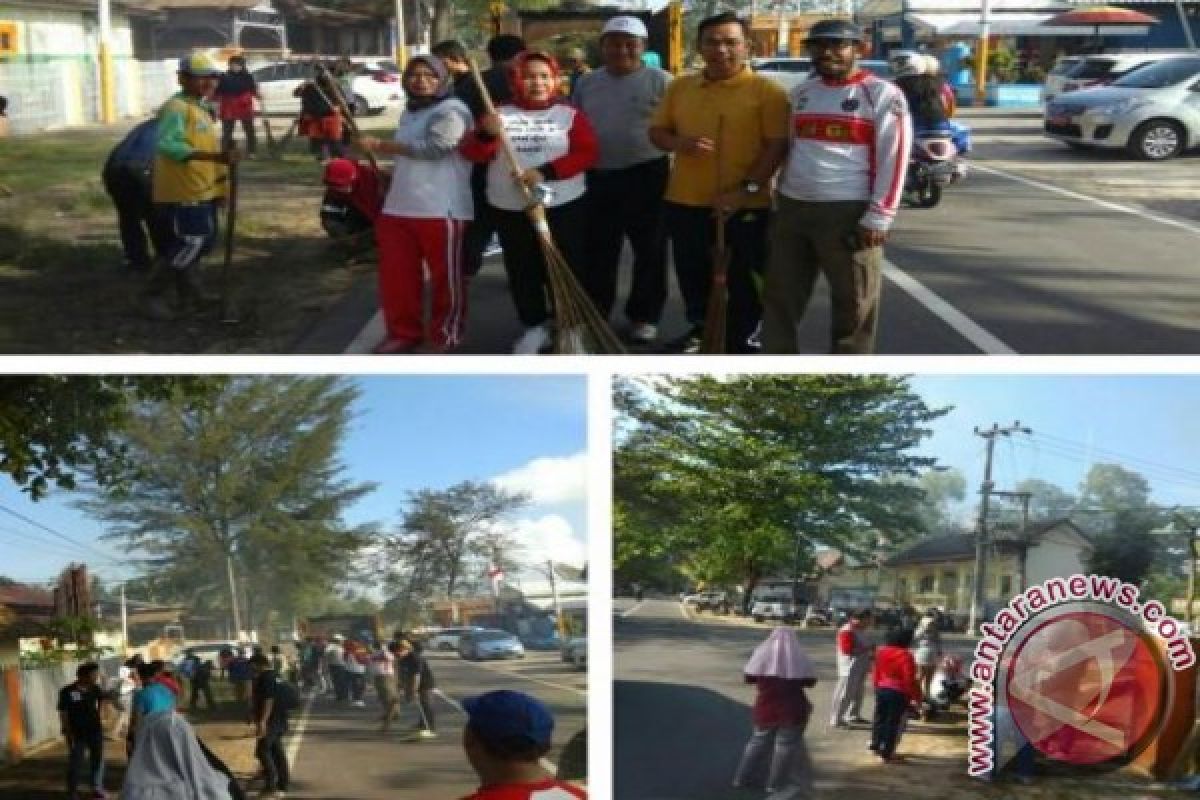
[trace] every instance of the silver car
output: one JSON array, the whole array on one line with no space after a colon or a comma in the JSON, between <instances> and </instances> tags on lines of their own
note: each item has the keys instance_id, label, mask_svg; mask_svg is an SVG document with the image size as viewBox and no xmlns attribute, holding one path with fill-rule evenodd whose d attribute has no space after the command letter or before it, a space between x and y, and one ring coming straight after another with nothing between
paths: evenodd
<instances>
[{"instance_id":1,"label":"silver car","mask_svg":"<svg viewBox=\"0 0 1200 800\"><path fill-rule=\"evenodd\" d=\"M1044 120L1044 134L1076 148L1094 147L1114 149L1125 148L1137 157L1149 160L1163 160L1177 156L1190 148L1200 145L1200 56L1172 58L1148 65L1126 75L1107 87L1070 92L1046 105Z\"/></svg>"},{"instance_id":2,"label":"silver car","mask_svg":"<svg viewBox=\"0 0 1200 800\"><path fill-rule=\"evenodd\" d=\"M515 658L525 658L525 650L518 637L506 631L497 629L483 629L465 632L459 637L458 652L461 658L468 660L481 660Z\"/></svg>"}]
</instances>

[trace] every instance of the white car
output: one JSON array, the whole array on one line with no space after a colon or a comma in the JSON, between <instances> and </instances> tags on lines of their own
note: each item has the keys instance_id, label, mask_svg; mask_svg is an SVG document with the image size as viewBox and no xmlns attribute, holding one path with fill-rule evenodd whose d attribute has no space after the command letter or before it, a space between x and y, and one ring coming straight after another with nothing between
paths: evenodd
<instances>
[{"instance_id":1,"label":"white car","mask_svg":"<svg viewBox=\"0 0 1200 800\"><path fill-rule=\"evenodd\" d=\"M759 58L751 60L751 65L755 72L765 77L771 78L788 90L807 79L812 71L812 62L811 58L774 57L776 58Z\"/></svg>"},{"instance_id":2,"label":"white car","mask_svg":"<svg viewBox=\"0 0 1200 800\"><path fill-rule=\"evenodd\" d=\"M1194 55L1186 51L1163 51L1156 52L1099 54L1085 57L1066 76L1060 94L1090 88L1109 85L1124 76L1147 65L1166 59L1183 56Z\"/></svg>"},{"instance_id":3,"label":"white car","mask_svg":"<svg viewBox=\"0 0 1200 800\"><path fill-rule=\"evenodd\" d=\"M572 637L563 645L562 652L562 662L572 664L577 670L585 670L587 663L587 640L586 636Z\"/></svg>"},{"instance_id":4,"label":"white car","mask_svg":"<svg viewBox=\"0 0 1200 800\"><path fill-rule=\"evenodd\" d=\"M274 64L255 69L252 73L258 85L264 107L268 113L300 113L302 100L294 95L295 89L315 75L312 64L297 61ZM353 97L347 98L348 104L355 115L377 114L400 104L405 97L400 84L389 71L374 71L355 76L352 83Z\"/></svg>"},{"instance_id":5,"label":"white car","mask_svg":"<svg viewBox=\"0 0 1200 800\"><path fill-rule=\"evenodd\" d=\"M1063 92L1066 82L1070 77L1072 72L1081 65L1084 60L1084 56L1066 56L1059 59L1047 74L1043 87L1043 101L1048 103Z\"/></svg>"},{"instance_id":6,"label":"white car","mask_svg":"<svg viewBox=\"0 0 1200 800\"><path fill-rule=\"evenodd\" d=\"M430 650L443 651L454 651L458 649L462 634L467 632L483 630L475 626L464 626L462 627L450 627L441 629L430 635L426 642L426 648Z\"/></svg>"},{"instance_id":7,"label":"white car","mask_svg":"<svg viewBox=\"0 0 1200 800\"><path fill-rule=\"evenodd\" d=\"M1176 58L1157 62L1125 75L1110 86L1079 91L1061 95L1045 107L1044 133L1075 148L1125 149L1138 158L1157 161L1181 155L1185 150L1200 146L1200 56Z\"/></svg>"}]
</instances>

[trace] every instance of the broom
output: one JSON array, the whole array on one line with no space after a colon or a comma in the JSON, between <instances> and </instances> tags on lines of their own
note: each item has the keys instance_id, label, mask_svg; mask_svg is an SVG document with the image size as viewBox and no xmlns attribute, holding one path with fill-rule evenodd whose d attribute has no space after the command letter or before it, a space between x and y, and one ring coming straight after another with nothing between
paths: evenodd
<instances>
[{"instance_id":1,"label":"broom","mask_svg":"<svg viewBox=\"0 0 1200 800\"><path fill-rule=\"evenodd\" d=\"M712 256L712 276L703 335L700 352L704 354L722 354L726 352L726 339L728 296L728 272L731 255L726 244L726 225L729 215L724 208L716 207L716 236ZM723 116L718 116L716 137L713 156L715 161L717 194L721 193L723 185L722 164L722 150Z\"/></svg>"},{"instance_id":2,"label":"broom","mask_svg":"<svg viewBox=\"0 0 1200 800\"><path fill-rule=\"evenodd\" d=\"M362 134L353 116L346 105L343 97L337 86L335 79L323 65L317 64L317 77L325 76L330 85L334 90L334 99L330 98L321 88L319 80L313 84L318 93L327 104L339 113L351 134L352 140L357 141L362 138ZM373 169L379 174L379 165L373 152L365 150L365 154Z\"/></svg>"},{"instance_id":3,"label":"broom","mask_svg":"<svg viewBox=\"0 0 1200 800\"><path fill-rule=\"evenodd\" d=\"M561 354L585 354L591 352L610 354L625 353L624 348L589 298L554 241L547 220L545 208L524 183L517 179L517 185L527 201L526 212L537 235L544 257L555 321L555 352ZM476 63L471 59L471 71L487 113L496 116L496 109ZM514 174L519 175L523 171L509 138L502 132L499 138L500 147Z\"/></svg>"},{"instance_id":4,"label":"broom","mask_svg":"<svg viewBox=\"0 0 1200 800\"><path fill-rule=\"evenodd\" d=\"M276 143L273 132L268 117L268 113L265 107L265 104L260 101L261 108L260 113L265 134L267 150L269 154L273 154L276 149Z\"/></svg>"},{"instance_id":5,"label":"broom","mask_svg":"<svg viewBox=\"0 0 1200 800\"><path fill-rule=\"evenodd\" d=\"M230 303L230 291L229 276L234 252L238 193L238 161L231 161L227 167L228 179L226 203L226 224L224 248L224 255L221 271L220 308L222 321L231 324L238 321L231 316Z\"/></svg>"}]
</instances>

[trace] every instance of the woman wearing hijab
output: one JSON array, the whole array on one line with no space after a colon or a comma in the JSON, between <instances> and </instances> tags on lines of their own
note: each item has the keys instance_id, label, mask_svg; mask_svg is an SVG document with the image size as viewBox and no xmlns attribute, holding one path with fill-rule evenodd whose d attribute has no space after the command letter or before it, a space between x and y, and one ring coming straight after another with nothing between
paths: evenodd
<instances>
[{"instance_id":1,"label":"woman wearing hijab","mask_svg":"<svg viewBox=\"0 0 1200 800\"><path fill-rule=\"evenodd\" d=\"M470 166L457 149L474 122L466 105L452 95L453 83L441 59L430 56L414 56L407 64L402 78L408 100L392 143L370 138L362 139L362 146L369 151L396 156L391 183L376 229L380 265L379 284L387 335L374 351L383 354L411 353L427 339L437 351L451 351L461 344L466 314L466 283L462 267L463 236L474 213L470 189ZM428 332L423 323L423 264L430 276L432 299Z\"/></svg>"},{"instance_id":2,"label":"woman wearing hijab","mask_svg":"<svg viewBox=\"0 0 1200 800\"><path fill-rule=\"evenodd\" d=\"M240 800L244 795L231 776L210 761L191 727L179 714L167 713L147 717L138 733L137 744L127 768L119 800Z\"/></svg>"},{"instance_id":3,"label":"woman wearing hijab","mask_svg":"<svg viewBox=\"0 0 1200 800\"><path fill-rule=\"evenodd\" d=\"M940 631L940 615L936 608L931 608L924 612L913 636L915 647L914 657L917 669L917 676L924 696L929 696L932 679L942 654Z\"/></svg>"},{"instance_id":4,"label":"woman wearing hijab","mask_svg":"<svg viewBox=\"0 0 1200 800\"><path fill-rule=\"evenodd\" d=\"M756 784L755 776L760 773L763 760L770 754L766 785L769 800L790 800L811 795L812 767L802 737L813 708L804 691L816 684L816 671L810 659L803 651L794 631L780 626L755 650L744 669L745 681L755 685L757 691L753 711L754 732L747 744L733 781L735 788Z\"/></svg>"},{"instance_id":5,"label":"woman wearing hijab","mask_svg":"<svg viewBox=\"0 0 1200 800\"><path fill-rule=\"evenodd\" d=\"M214 95L218 102L219 114L222 124L222 149L227 151L233 148L233 133L237 123L241 122L245 136L248 156L253 157L256 149L255 114L255 98L261 103L261 96L254 77L246 68L245 58L239 55L229 59L227 72L220 77Z\"/></svg>"},{"instance_id":6,"label":"woman wearing hijab","mask_svg":"<svg viewBox=\"0 0 1200 800\"><path fill-rule=\"evenodd\" d=\"M526 330L513 347L516 354L538 354L551 343L545 262L537 233L525 212L528 203L521 185L541 195L551 234L569 265L578 270L585 256L585 172L598 160L598 143L593 129L584 113L566 103L560 92L560 70L552 55L530 50L515 57L509 76L514 100L497 108L497 114L480 117L479 128L464 141L463 152L472 161L489 164L486 179L487 203L494 208L505 268L518 315ZM499 152L498 137L503 133L512 141L522 172L515 177L506 158Z\"/></svg>"}]
</instances>

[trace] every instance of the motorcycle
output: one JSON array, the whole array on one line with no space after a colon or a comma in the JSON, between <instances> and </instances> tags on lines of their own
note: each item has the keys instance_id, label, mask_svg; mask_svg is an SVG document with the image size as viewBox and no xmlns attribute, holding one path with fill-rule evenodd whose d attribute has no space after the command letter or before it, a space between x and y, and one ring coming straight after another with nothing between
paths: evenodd
<instances>
[{"instance_id":1,"label":"motorcycle","mask_svg":"<svg viewBox=\"0 0 1200 800\"><path fill-rule=\"evenodd\" d=\"M917 131L914 135L904 193L905 200L911 205L918 208L932 208L938 205L944 188L965 177L965 164L959 157L960 147L956 144L954 132L948 128L942 129Z\"/></svg>"},{"instance_id":2,"label":"motorcycle","mask_svg":"<svg viewBox=\"0 0 1200 800\"><path fill-rule=\"evenodd\" d=\"M931 680L930 696L925 699L923 706L923 715L926 721L932 721L939 713L947 711L952 705L962 703L969 686L969 680L963 673L963 660L957 656L947 655L941 661Z\"/></svg>"}]
</instances>

